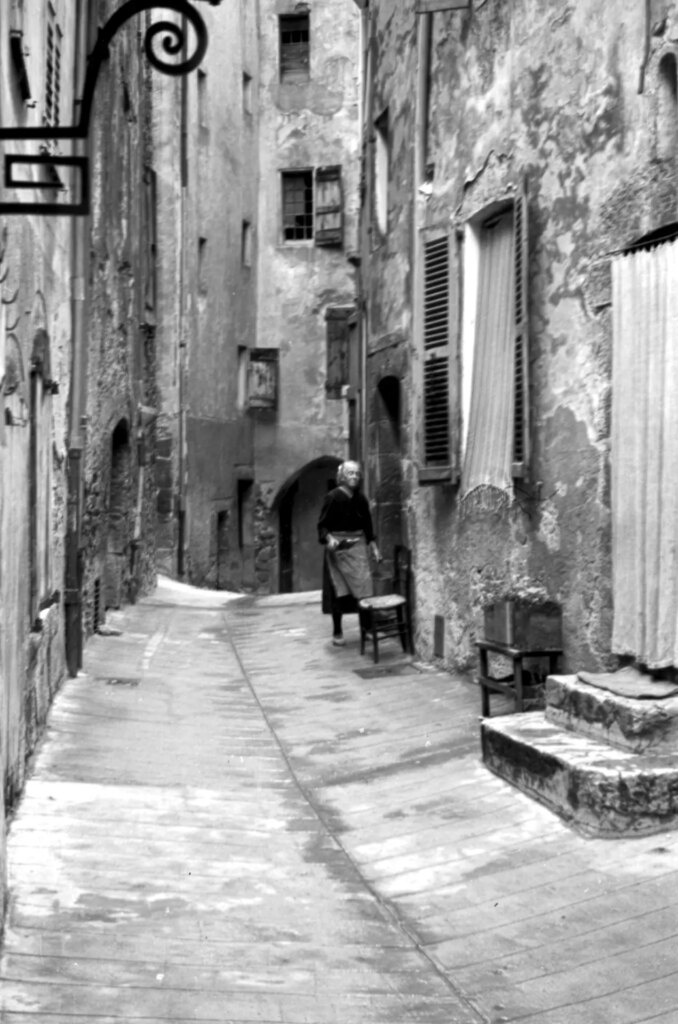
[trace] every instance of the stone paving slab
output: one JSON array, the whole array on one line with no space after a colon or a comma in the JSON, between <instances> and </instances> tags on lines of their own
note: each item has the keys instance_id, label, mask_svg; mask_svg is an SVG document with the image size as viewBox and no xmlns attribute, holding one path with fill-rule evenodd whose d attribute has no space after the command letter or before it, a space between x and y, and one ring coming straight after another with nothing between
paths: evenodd
<instances>
[{"instance_id":1,"label":"stone paving slab","mask_svg":"<svg viewBox=\"0 0 678 1024\"><path fill-rule=\"evenodd\" d=\"M408 932L490 1022L521 1021L537 1024L629 1024L678 1022L678 908L675 898L678 843L676 834L611 841L586 839L568 829L556 816L488 772L480 763L479 694L474 683L433 672L363 681L354 671L370 661L359 656L356 632L349 632L347 647L335 653L319 626L306 619L306 634L281 639L276 658L299 665L293 682L270 673L255 616L244 623L230 613L240 654L265 710L269 710L291 766L373 891L391 906ZM327 667L319 677L317 653L305 664L307 640L314 637ZM438 751L434 762L425 755L433 735ZM279 609L279 630L293 616ZM383 648L395 666L401 655ZM332 691L342 694L338 702L324 699ZM493 704L494 715L502 710L499 698Z\"/></svg>"},{"instance_id":2,"label":"stone paving slab","mask_svg":"<svg viewBox=\"0 0 678 1024\"><path fill-rule=\"evenodd\" d=\"M109 1021L328 1024L475 1024L483 1019L401 927L391 909L375 896L305 792L289 765L230 639L222 610L202 598L194 608L184 592L161 594L116 617L122 637L96 637L86 651L86 674L68 682L52 708L48 729L9 835L10 898L0 975L0 1020L5 1024L105 1024Z\"/></svg>"},{"instance_id":3,"label":"stone paving slab","mask_svg":"<svg viewBox=\"0 0 678 1024\"><path fill-rule=\"evenodd\" d=\"M469 681L407 662L396 644L383 644L383 676L363 678L372 658L359 656L357 630L349 618L346 648L332 648L316 599L221 602L218 596L174 586L119 616L122 638L97 637L87 649L88 675L71 681L55 703L46 739L10 835L11 906L1 971L1 1024L110 1024L114 1021L325 1024L484 1024L678 1024L678 841L675 833L615 842L583 838L542 807L491 774L480 764L479 689Z\"/></svg>"}]
</instances>

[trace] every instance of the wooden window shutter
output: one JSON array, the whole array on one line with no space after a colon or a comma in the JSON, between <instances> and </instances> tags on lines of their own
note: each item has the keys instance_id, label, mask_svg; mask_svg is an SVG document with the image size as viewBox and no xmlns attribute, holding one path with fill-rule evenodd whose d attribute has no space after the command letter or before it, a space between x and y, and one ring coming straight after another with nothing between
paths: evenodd
<instances>
[{"instance_id":1,"label":"wooden window shutter","mask_svg":"<svg viewBox=\"0 0 678 1024\"><path fill-rule=\"evenodd\" d=\"M514 343L514 372L513 477L524 478L528 473L530 454L529 357L528 318L528 213L526 188L524 180L514 205Z\"/></svg>"},{"instance_id":2,"label":"wooden window shutter","mask_svg":"<svg viewBox=\"0 0 678 1024\"><path fill-rule=\"evenodd\" d=\"M330 167L321 167L317 169L315 179L316 192L315 201L315 226L314 237L316 246L341 246L343 242L343 200L341 170L340 165Z\"/></svg>"},{"instance_id":3,"label":"wooden window shutter","mask_svg":"<svg viewBox=\"0 0 678 1024\"><path fill-rule=\"evenodd\" d=\"M425 242L423 248L424 265L423 270L423 335L424 357L423 390L424 422L424 464L427 469L433 471L430 479L450 478L452 456L450 430L449 334L450 330L450 264L449 239L446 235ZM420 472L420 479L427 475Z\"/></svg>"},{"instance_id":4,"label":"wooden window shutter","mask_svg":"<svg viewBox=\"0 0 678 1024\"><path fill-rule=\"evenodd\" d=\"M326 391L329 398L341 398L343 387L349 384L350 331L349 319L354 311L352 307L330 307L326 312L327 338L327 364Z\"/></svg>"},{"instance_id":5,"label":"wooden window shutter","mask_svg":"<svg viewBox=\"0 0 678 1024\"><path fill-rule=\"evenodd\" d=\"M417 14L431 13L440 11L461 10L470 9L470 0L417 0L416 9Z\"/></svg>"}]
</instances>

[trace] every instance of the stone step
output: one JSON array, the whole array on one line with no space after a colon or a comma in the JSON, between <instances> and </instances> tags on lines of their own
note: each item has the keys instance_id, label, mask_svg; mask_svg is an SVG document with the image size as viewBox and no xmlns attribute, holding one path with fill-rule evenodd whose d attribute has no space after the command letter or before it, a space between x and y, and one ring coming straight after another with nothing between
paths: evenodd
<instances>
[{"instance_id":1,"label":"stone step","mask_svg":"<svg viewBox=\"0 0 678 1024\"><path fill-rule=\"evenodd\" d=\"M678 747L678 696L662 699L641 699L625 697L580 681L576 675L554 675L548 677L545 690L546 717L553 724L626 750L638 753L675 751Z\"/></svg>"},{"instance_id":2,"label":"stone step","mask_svg":"<svg viewBox=\"0 0 678 1024\"><path fill-rule=\"evenodd\" d=\"M483 720L481 731L483 761L490 770L557 813L567 822L587 835L611 838L650 834L678 826L678 764L674 754L639 753L615 748L587 736L562 729L552 722L541 712L528 712Z\"/></svg>"}]
</instances>

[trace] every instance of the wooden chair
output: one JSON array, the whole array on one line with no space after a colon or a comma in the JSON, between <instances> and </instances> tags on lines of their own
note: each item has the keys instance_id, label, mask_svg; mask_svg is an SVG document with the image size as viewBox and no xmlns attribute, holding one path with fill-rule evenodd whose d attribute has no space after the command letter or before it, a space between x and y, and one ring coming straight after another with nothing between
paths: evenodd
<instances>
[{"instance_id":1,"label":"wooden chair","mask_svg":"<svg viewBox=\"0 0 678 1024\"><path fill-rule=\"evenodd\" d=\"M411 610L411 551L402 545L396 545L394 549L393 564L393 577L390 592L384 595L361 599L358 603L360 620L361 654L364 654L366 638L371 638L373 646L373 659L376 664L379 660L379 640L399 636L404 652L413 653Z\"/></svg>"}]
</instances>

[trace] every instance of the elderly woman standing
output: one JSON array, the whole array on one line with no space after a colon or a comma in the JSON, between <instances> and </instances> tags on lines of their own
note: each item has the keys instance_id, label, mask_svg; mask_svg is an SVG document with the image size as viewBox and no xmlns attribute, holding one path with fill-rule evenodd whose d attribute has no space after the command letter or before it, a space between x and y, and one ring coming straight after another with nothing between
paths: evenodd
<instances>
[{"instance_id":1,"label":"elderly woman standing","mask_svg":"<svg viewBox=\"0 0 678 1024\"><path fill-rule=\"evenodd\" d=\"M358 611L357 600L374 595L368 553L368 544L375 559L380 561L380 554L375 540L371 516L367 499L360 493L361 471L358 462L348 461L340 465L337 474L337 486L326 495L318 522L318 541L325 546L322 607L323 613L333 615L333 644L340 647L345 643L342 630L342 614Z\"/></svg>"}]
</instances>

